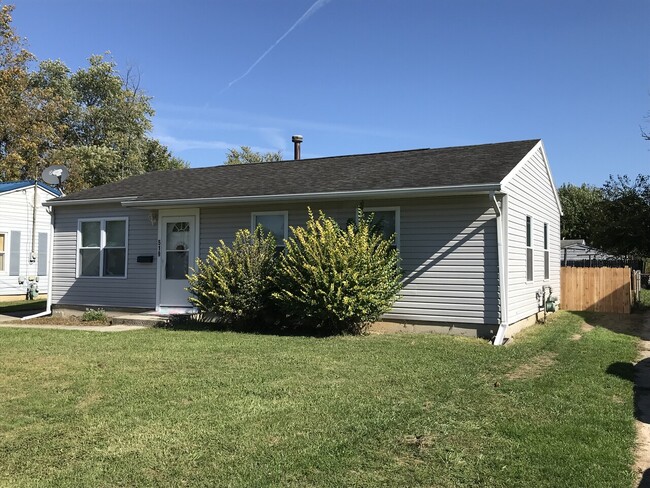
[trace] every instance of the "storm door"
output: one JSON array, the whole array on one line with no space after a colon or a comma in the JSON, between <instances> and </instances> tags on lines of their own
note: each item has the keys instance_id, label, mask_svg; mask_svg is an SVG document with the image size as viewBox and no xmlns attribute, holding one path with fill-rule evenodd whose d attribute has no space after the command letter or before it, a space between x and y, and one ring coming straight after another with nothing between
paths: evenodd
<instances>
[{"instance_id":1,"label":"storm door","mask_svg":"<svg viewBox=\"0 0 650 488\"><path fill-rule=\"evenodd\" d=\"M189 272L189 268L193 267L197 256L195 243L196 235L196 218L192 215L186 216L165 216L160 219L159 257L160 267L159 271L160 281L159 307L192 307L188 300L189 294L186 290L188 283L186 276Z\"/></svg>"}]
</instances>

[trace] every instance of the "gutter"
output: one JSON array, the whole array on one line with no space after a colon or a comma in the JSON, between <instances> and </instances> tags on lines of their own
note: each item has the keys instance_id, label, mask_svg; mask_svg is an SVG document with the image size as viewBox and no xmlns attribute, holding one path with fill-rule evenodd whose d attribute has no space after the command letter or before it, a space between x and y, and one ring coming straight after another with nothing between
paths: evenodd
<instances>
[{"instance_id":1,"label":"gutter","mask_svg":"<svg viewBox=\"0 0 650 488\"><path fill-rule=\"evenodd\" d=\"M21 318L21 321L37 318L42 316L51 315L52 297L53 273L52 275L53 267L54 232L54 209L51 208L47 210L50 215L50 237L48 251L48 285L46 307L45 311L35 314L27 316Z\"/></svg>"},{"instance_id":2,"label":"gutter","mask_svg":"<svg viewBox=\"0 0 650 488\"><path fill-rule=\"evenodd\" d=\"M130 197L121 203L125 207L159 208L167 206L174 207L215 205L242 204L260 202L271 202L276 203L317 199L322 200L328 200L348 198L417 197L422 196L467 195L486 194L500 192L501 186L497 184L464 185L441 187L425 187L415 188L325 192L290 194L256 195L225 197L216 197L185 199L137 200L137 197Z\"/></svg>"},{"instance_id":3,"label":"gutter","mask_svg":"<svg viewBox=\"0 0 650 488\"><path fill-rule=\"evenodd\" d=\"M112 197L102 198L88 199L66 200L59 201L55 200L50 200L43 203L42 205L48 207L60 206L77 205L102 204L105 203L117 202L117 203L130 201L139 198L136 196L126 196L122 197Z\"/></svg>"},{"instance_id":4,"label":"gutter","mask_svg":"<svg viewBox=\"0 0 650 488\"><path fill-rule=\"evenodd\" d=\"M500 323L494 342L495 347L504 344L505 333L508 325L508 304L507 295L508 291L507 282L507 275L505 267L507 262L507 253L503 243L505 239L503 220L503 214L506 208L505 203L505 199L502 199L500 207L494 192L490 192L490 198L496 214L497 236L498 264L499 277Z\"/></svg>"}]
</instances>

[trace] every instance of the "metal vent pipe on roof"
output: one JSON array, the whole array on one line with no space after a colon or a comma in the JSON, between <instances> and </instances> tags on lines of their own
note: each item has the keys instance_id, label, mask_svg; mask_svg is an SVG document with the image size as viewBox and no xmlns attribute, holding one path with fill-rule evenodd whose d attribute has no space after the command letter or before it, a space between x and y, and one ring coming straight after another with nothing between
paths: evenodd
<instances>
[{"instance_id":1,"label":"metal vent pipe on roof","mask_svg":"<svg viewBox=\"0 0 650 488\"><path fill-rule=\"evenodd\" d=\"M300 160L301 158L300 144L301 144L303 140L303 136L301 135L293 135L292 137L292 141L294 144L294 160Z\"/></svg>"}]
</instances>

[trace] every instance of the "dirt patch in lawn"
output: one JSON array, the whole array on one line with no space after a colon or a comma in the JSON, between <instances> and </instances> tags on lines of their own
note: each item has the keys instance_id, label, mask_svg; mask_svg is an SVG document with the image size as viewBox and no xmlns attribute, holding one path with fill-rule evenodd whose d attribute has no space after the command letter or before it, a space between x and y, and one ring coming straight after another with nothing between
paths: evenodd
<instances>
[{"instance_id":1,"label":"dirt patch in lawn","mask_svg":"<svg viewBox=\"0 0 650 488\"><path fill-rule=\"evenodd\" d=\"M512 380L533 379L542 376L547 369L554 365L557 361L557 354L553 352L548 352L534 357L530 360L512 372L506 375L507 379Z\"/></svg>"}]
</instances>

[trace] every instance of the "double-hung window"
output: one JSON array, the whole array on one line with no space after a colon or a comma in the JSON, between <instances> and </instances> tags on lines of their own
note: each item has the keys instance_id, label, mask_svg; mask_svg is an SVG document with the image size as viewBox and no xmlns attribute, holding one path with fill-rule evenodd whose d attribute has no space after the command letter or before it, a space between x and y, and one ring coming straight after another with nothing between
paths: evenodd
<instances>
[{"instance_id":1,"label":"double-hung window","mask_svg":"<svg viewBox=\"0 0 650 488\"><path fill-rule=\"evenodd\" d=\"M276 251L280 251L285 248L285 244L284 240L288 238L288 211L277 211L275 212L253 212L251 216L251 231L254 232L258 225L261 225L263 229L266 233L272 233L275 238L276 244Z\"/></svg>"},{"instance_id":2,"label":"double-hung window","mask_svg":"<svg viewBox=\"0 0 650 488\"><path fill-rule=\"evenodd\" d=\"M533 228L532 217L526 215L526 281L531 282L533 281L533 235L532 237Z\"/></svg>"},{"instance_id":3,"label":"double-hung window","mask_svg":"<svg viewBox=\"0 0 650 488\"><path fill-rule=\"evenodd\" d=\"M385 239L388 239L394 236L393 248L399 248L400 242L400 207L379 207L377 208L364 208L363 213L364 217L373 216L372 224L377 230L381 232Z\"/></svg>"},{"instance_id":4,"label":"double-hung window","mask_svg":"<svg viewBox=\"0 0 650 488\"><path fill-rule=\"evenodd\" d=\"M0 273L2 273L6 271L6 252L7 234L5 233L0 233Z\"/></svg>"},{"instance_id":5,"label":"double-hung window","mask_svg":"<svg viewBox=\"0 0 650 488\"><path fill-rule=\"evenodd\" d=\"M107 277L126 278L128 231L128 218L106 218L104 219L88 219L80 220L78 224L78 253L77 276L82 277Z\"/></svg>"},{"instance_id":6,"label":"double-hung window","mask_svg":"<svg viewBox=\"0 0 650 488\"><path fill-rule=\"evenodd\" d=\"M543 247L544 251L544 280L548 280L550 276L550 260L548 244L548 223L544 223Z\"/></svg>"}]
</instances>

